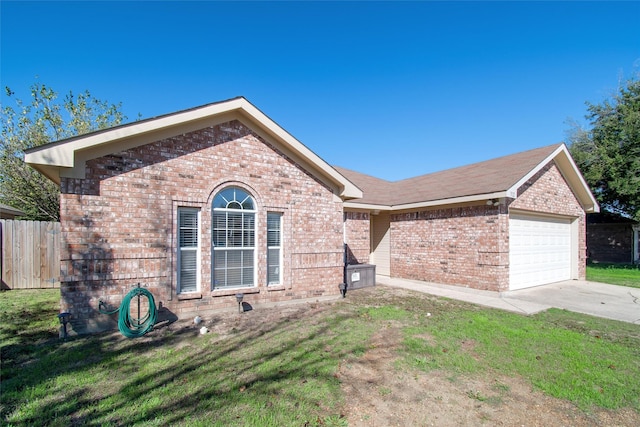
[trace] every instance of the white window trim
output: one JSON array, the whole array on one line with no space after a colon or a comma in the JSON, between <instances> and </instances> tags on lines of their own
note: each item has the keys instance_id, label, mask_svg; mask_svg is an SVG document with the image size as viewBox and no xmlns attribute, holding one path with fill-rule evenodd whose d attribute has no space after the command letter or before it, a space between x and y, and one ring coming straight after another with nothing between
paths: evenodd
<instances>
[{"instance_id":1,"label":"white window trim","mask_svg":"<svg viewBox=\"0 0 640 427\"><path fill-rule=\"evenodd\" d=\"M211 215L212 220L211 231L211 279L210 287L212 291L239 289L249 289L256 288L258 283L258 250L260 242L257 226L259 219L258 211L255 209L256 203L255 198L246 190L241 187L234 186L247 194L252 200L254 209L241 209L219 208L212 208ZM213 234L214 230L214 223L213 218L216 212L228 212L253 214L254 218L253 241L253 246L233 247L216 247L214 244ZM216 286L215 281L215 260L216 252L229 251L235 250L253 250L253 270L252 285L230 286ZM216 194L214 201L218 194L227 189L225 188Z\"/></svg>"},{"instance_id":2,"label":"white window trim","mask_svg":"<svg viewBox=\"0 0 640 427\"><path fill-rule=\"evenodd\" d=\"M201 241L202 243L201 234L201 211L199 208L189 207L178 207L177 230L178 228L177 250L178 254L177 273L177 294L188 294L200 292L201 288ZM183 249L180 245L180 232L181 228L180 221L181 212L194 211L197 213L197 244L195 248ZM196 289L191 291L182 291L181 286L181 272L182 254L183 250L188 251L196 251Z\"/></svg>"},{"instance_id":3,"label":"white window trim","mask_svg":"<svg viewBox=\"0 0 640 427\"><path fill-rule=\"evenodd\" d=\"M279 246L269 246L268 243L268 219L267 222L267 286L278 286L283 284L283 219L284 215L280 212L267 212L267 220L269 215L277 215L279 218ZM278 271L278 282L269 282L269 275L268 271L269 267L269 251L273 249L278 249L279 253L278 260L279 260Z\"/></svg>"}]
</instances>

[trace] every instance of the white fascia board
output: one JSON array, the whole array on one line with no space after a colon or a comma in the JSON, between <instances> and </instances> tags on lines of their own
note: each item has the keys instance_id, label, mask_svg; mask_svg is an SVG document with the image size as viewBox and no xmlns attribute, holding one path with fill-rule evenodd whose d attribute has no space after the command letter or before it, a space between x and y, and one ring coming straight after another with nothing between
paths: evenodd
<instances>
[{"instance_id":1,"label":"white fascia board","mask_svg":"<svg viewBox=\"0 0 640 427\"><path fill-rule=\"evenodd\" d=\"M386 205L369 204L345 201L343 204L343 208L347 209L370 210L389 211L393 210L392 206Z\"/></svg>"},{"instance_id":2,"label":"white fascia board","mask_svg":"<svg viewBox=\"0 0 640 427\"><path fill-rule=\"evenodd\" d=\"M507 191L508 197L517 198L517 190L553 159L559 167L561 173L580 202L587 213L595 213L600 211L599 206L577 166L573 160L566 146L562 144L534 168L511 187Z\"/></svg>"},{"instance_id":3,"label":"white fascia board","mask_svg":"<svg viewBox=\"0 0 640 427\"><path fill-rule=\"evenodd\" d=\"M556 161L560 166L560 170L574 192L578 193L578 197L581 201L586 212L589 213L597 213L601 211L598 203L591 191L582 174L573 159L565 145L563 143L562 148L562 154Z\"/></svg>"},{"instance_id":4,"label":"white fascia board","mask_svg":"<svg viewBox=\"0 0 640 427\"><path fill-rule=\"evenodd\" d=\"M387 205L368 204L355 202L344 202L344 208L377 210L386 211L398 211L432 207L481 201L493 199L499 199L509 197L505 191L491 193L443 199L405 204L391 206Z\"/></svg>"},{"instance_id":5,"label":"white fascia board","mask_svg":"<svg viewBox=\"0 0 640 427\"><path fill-rule=\"evenodd\" d=\"M99 131L88 135L72 138L65 142L49 146L45 145L34 149L25 155L25 162L30 163L64 167L74 167L75 153L79 151L96 148L102 145L135 137L160 130L191 122L196 120L226 112L232 111L241 107L240 98L229 101L179 113L174 114L159 118L117 127L111 130Z\"/></svg>"},{"instance_id":6,"label":"white fascia board","mask_svg":"<svg viewBox=\"0 0 640 427\"><path fill-rule=\"evenodd\" d=\"M242 99L245 103L243 110L259 124L270 134L274 137L285 142L287 147L293 152L297 154L297 157L303 159L324 175L328 177L335 183L342 187L341 197L349 199L358 198L362 198L363 194L362 191L316 154L254 106L246 100Z\"/></svg>"},{"instance_id":7,"label":"white fascia board","mask_svg":"<svg viewBox=\"0 0 640 427\"><path fill-rule=\"evenodd\" d=\"M85 164L87 160L149 143L167 137L195 130L201 126L210 126L231 120L244 118L250 122L253 127L257 126L292 152L297 154L295 157L322 174L340 188L340 196L345 199L362 198L362 191L328 164L273 121L244 98L236 98L231 100L128 125L71 139L61 143L34 149L25 155L25 162L29 164L55 182L60 183L60 176L82 178L85 172Z\"/></svg>"},{"instance_id":8,"label":"white fascia board","mask_svg":"<svg viewBox=\"0 0 640 427\"><path fill-rule=\"evenodd\" d=\"M222 112L215 115L200 117L166 126L159 126L155 128L129 136L119 138L117 137L107 143L102 143L91 145L84 149L79 149L75 151L74 158L74 167L66 171L61 171L61 176L73 178L84 178L86 161L96 158L141 146L150 143L182 134L188 133L205 127L217 125L241 117L234 111Z\"/></svg>"},{"instance_id":9,"label":"white fascia board","mask_svg":"<svg viewBox=\"0 0 640 427\"><path fill-rule=\"evenodd\" d=\"M507 193L503 191L498 192L474 195L429 201L406 204L392 206L393 211L439 206L473 202L494 199L509 197Z\"/></svg>"},{"instance_id":10,"label":"white fascia board","mask_svg":"<svg viewBox=\"0 0 640 427\"><path fill-rule=\"evenodd\" d=\"M557 156L560 151L562 151L563 146L559 146L556 150L548 156L535 167L512 186L507 190L507 192L511 198L516 198L518 189L528 181L532 177L537 173L547 164Z\"/></svg>"}]
</instances>

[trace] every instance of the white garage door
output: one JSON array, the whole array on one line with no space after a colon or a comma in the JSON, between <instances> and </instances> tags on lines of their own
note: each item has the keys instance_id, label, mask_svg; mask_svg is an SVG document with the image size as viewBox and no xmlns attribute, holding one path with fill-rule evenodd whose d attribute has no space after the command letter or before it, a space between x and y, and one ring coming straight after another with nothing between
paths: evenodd
<instances>
[{"instance_id":1,"label":"white garage door","mask_svg":"<svg viewBox=\"0 0 640 427\"><path fill-rule=\"evenodd\" d=\"M511 214L509 221L510 236L509 240L510 276L510 289L519 289L571 279L571 223L569 219L564 219Z\"/></svg>"}]
</instances>

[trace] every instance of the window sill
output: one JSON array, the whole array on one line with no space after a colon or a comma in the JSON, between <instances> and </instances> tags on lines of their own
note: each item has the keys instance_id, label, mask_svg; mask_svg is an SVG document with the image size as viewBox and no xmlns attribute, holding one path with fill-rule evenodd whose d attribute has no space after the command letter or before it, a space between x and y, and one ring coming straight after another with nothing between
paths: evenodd
<instances>
[{"instance_id":1,"label":"window sill","mask_svg":"<svg viewBox=\"0 0 640 427\"><path fill-rule=\"evenodd\" d=\"M256 287L252 287L248 288L223 289L211 291L211 297L217 297L230 296L235 295L240 293L245 294L255 294L260 293L260 289Z\"/></svg>"},{"instance_id":2,"label":"window sill","mask_svg":"<svg viewBox=\"0 0 640 427\"><path fill-rule=\"evenodd\" d=\"M270 285L266 287L267 291L282 291L286 290L285 286L283 285Z\"/></svg>"},{"instance_id":3,"label":"window sill","mask_svg":"<svg viewBox=\"0 0 640 427\"><path fill-rule=\"evenodd\" d=\"M179 301L184 300L202 299L202 293L198 293L200 292L196 293L190 293L178 294L177 297Z\"/></svg>"}]
</instances>

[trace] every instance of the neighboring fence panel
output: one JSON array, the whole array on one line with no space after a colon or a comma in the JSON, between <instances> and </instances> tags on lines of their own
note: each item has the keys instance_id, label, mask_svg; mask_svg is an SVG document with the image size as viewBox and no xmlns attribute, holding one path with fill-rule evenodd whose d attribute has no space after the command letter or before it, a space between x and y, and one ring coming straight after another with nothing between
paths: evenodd
<instances>
[{"instance_id":1,"label":"neighboring fence panel","mask_svg":"<svg viewBox=\"0 0 640 427\"><path fill-rule=\"evenodd\" d=\"M2 289L58 288L60 284L59 280L60 274L60 253L61 239L59 222L31 221L7 220L0 220L0 241L2 252L1 262L2 266Z\"/></svg>"}]
</instances>

